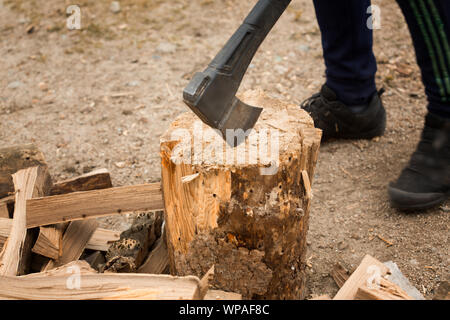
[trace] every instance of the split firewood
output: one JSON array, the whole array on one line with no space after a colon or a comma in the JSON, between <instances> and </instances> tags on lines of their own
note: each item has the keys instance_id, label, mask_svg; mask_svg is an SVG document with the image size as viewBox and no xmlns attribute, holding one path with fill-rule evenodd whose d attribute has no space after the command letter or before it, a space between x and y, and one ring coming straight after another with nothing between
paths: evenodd
<instances>
[{"instance_id":1,"label":"split firewood","mask_svg":"<svg viewBox=\"0 0 450 320\"><path fill-rule=\"evenodd\" d=\"M204 300L242 300L242 295L237 293L227 292L219 290L208 290L204 298Z\"/></svg>"},{"instance_id":2,"label":"split firewood","mask_svg":"<svg viewBox=\"0 0 450 320\"><path fill-rule=\"evenodd\" d=\"M162 212L151 212L149 213L142 213L137 216L129 229L121 233L120 239L111 245L106 254L106 263L102 271L107 272L136 272L142 264L150 249L161 235L161 228L163 220L163 216Z\"/></svg>"},{"instance_id":3,"label":"split firewood","mask_svg":"<svg viewBox=\"0 0 450 320\"><path fill-rule=\"evenodd\" d=\"M95 272L86 261L76 261L56 269L45 272L18 277L0 277L0 299L41 300L86 300L90 299L123 300L147 299L156 300L182 300L203 299L199 286L200 280L195 276L179 277L174 277L167 275L133 274L116 274L110 273L100 274Z\"/></svg>"},{"instance_id":4,"label":"split firewood","mask_svg":"<svg viewBox=\"0 0 450 320\"><path fill-rule=\"evenodd\" d=\"M32 167L18 171L12 175L15 191L15 201L14 216L10 234L5 246L0 265L0 275L11 276L21 275L27 273L31 259L31 248L33 240L32 231L27 232L27 220L28 214L26 205L26 201L33 197L42 196L49 193L51 186L51 181L46 166L39 166L37 167Z\"/></svg>"},{"instance_id":5,"label":"split firewood","mask_svg":"<svg viewBox=\"0 0 450 320\"><path fill-rule=\"evenodd\" d=\"M360 287L367 284L378 283L384 276L388 274L389 270L387 266L382 263L369 255L366 255L358 267L351 275L348 279L343 285L333 299L334 300L354 300L358 291Z\"/></svg>"},{"instance_id":6,"label":"split firewood","mask_svg":"<svg viewBox=\"0 0 450 320\"><path fill-rule=\"evenodd\" d=\"M74 192L87 191L94 190L111 188L112 184L109 171L103 168L104 169L99 169L77 177L67 180L55 183L51 191L51 195L55 195L66 194Z\"/></svg>"},{"instance_id":7,"label":"split firewood","mask_svg":"<svg viewBox=\"0 0 450 320\"><path fill-rule=\"evenodd\" d=\"M312 198L311 187L321 139L321 130L315 129L312 118L298 106L270 98L259 91L248 91L241 97L244 102L264 109L252 133L245 141L235 148L231 147L215 132L205 125L191 112L183 114L174 121L161 139L162 183L165 205L165 226L171 273L178 275L193 274L199 276L205 273L211 265L215 265L214 288L239 293L245 298L286 299L301 299L305 297L306 236L308 228L310 202Z\"/></svg>"},{"instance_id":8,"label":"split firewood","mask_svg":"<svg viewBox=\"0 0 450 320\"><path fill-rule=\"evenodd\" d=\"M349 273L340 263L336 263L333 268L331 275L334 280L338 286L340 289L348 279L349 277Z\"/></svg>"},{"instance_id":9,"label":"split firewood","mask_svg":"<svg viewBox=\"0 0 450 320\"><path fill-rule=\"evenodd\" d=\"M40 227L39 235L32 249L33 252L52 259L57 259L61 256L62 252L62 246L63 234L67 226L64 222L60 224L43 227Z\"/></svg>"},{"instance_id":10,"label":"split firewood","mask_svg":"<svg viewBox=\"0 0 450 320\"><path fill-rule=\"evenodd\" d=\"M85 220L77 221L70 222L64 234L62 241L61 250L61 254L57 260L50 260L43 270L46 271L56 267L61 266L68 263L79 259L81 256L89 240L98 226L98 222L94 219L89 220Z\"/></svg>"},{"instance_id":11,"label":"split firewood","mask_svg":"<svg viewBox=\"0 0 450 320\"><path fill-rule=\"evenodd\" d=\"M38 198L27 201L27 208L29 215L27 222L27 227L29 228L48 225L77 220L89 219L97 217L119 214L135 211L154 210L163 210L162 196L159 183L120 187L99 190L95 190Z\"/></svg>"},{"instance_id":12,"label":"split firewood","mask_svg":"<svg viewBox=\"0 0 450 320\"><path fill-rule=\"evenodd\" d=\"M405 291L395 284L381 277L379 283L369 286L365 284L358 288L355 298L355 300L413 300Z\"/></svg>"},{"instance_id":13,"label":"split firewood","mask_svg":"<svg viewBox=\"0 0 450 320\"><path fill-rule=\"evenodd\" d=\"M89 240L86 246L86 249L104 251L108 250L112 243L120 239L120 231L97 228L94 232L92 236ZM10 234L13 220L11 219L0 218L0 249ZM47 251L52 250L43 240L39 241L39 236L34 246L42 246L43 248L36 250L41 250L40 254L44 255L44 256L48 254ZM60 231L65 232L66 226ZM61 224L64 226L68 225L66 223ZM59 224L55 226L59 226Z\"/></svg>"},{"instance_id":14,"label":"split firewood","mask_svg":"<svg viewBox=\"0 0 450 320\"><path fill-rule=\"evenodd\" d=\"M0 203L0 218L9 218L9 214L8 205L5 203Z\"/></svg>"},{"instance_id":15,"label":"split firewood","mask_svg":"<svg viewBox=\"0 0 450 320\"><path fill-rule=\"evenodd\" d=\"M13 222L13 219L5 218L0 218L0 251L1 251L4 245L10 234Z\"/></svg>"},{"instance_id":16,"label":"split firewood","mask_svg":"<svg viewBox=\"0 0 450 320\"><path fill-rule=\"evenodd\" d=\"M166 242L164 234L164 230L163 229L162 234L156 242L148 256L146 260L139 268L137 272L141 273L160 274L169 272L169 259Z\"/></svg>"},{"instance_id":17,"label":"split firewood","mask_svg":"<svg viewBox=\"0 0 450 320\"><path fill-rule=\"evenodd\" d=\"M116 241L120 239L120 231L112 230L101 228L97 228L94 232L92 236L86 246L86 249L102 251L108 251L109 247Z\"/></svg>"},{"instance_id":18,"label":"split firewood","mask_svg":"<svg viewBox=\"0 0 450 320\"><path fill-rule=\"evenodd\" d=\"M99 189L111 188L112 184L109 172L105 169L99 169L78 177L60 182L54 184L51 191L51 195L62 194ZM68 223L61 223L53 225L40 227L40 232L32 251L36 253L55 260L59 259L62 253L62 240L64 231L67 227Z\"/></svg>"}]
</instances>

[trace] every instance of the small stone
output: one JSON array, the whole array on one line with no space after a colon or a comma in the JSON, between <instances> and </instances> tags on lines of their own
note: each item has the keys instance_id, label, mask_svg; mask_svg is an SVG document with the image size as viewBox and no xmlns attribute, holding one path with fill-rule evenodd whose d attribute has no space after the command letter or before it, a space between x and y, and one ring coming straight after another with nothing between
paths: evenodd
<instances>
[{"instance_id":1,"label":"small stone","mask_svg":"<svg viewBox=\"0 0 450 320\"><path fill-rule=\"evenodd\" d=\"M274 69L278 74L283 75L288 71L288 68L284 66L280 65L276 65L275 64Z\"/></svg>"},{"instance_id":2,"label":"small stone","mask_svg":"<svg viewBox=\"0 0 450 320\"><path fill-rule=\"evenodd\" d=\"M41 91L48 91L48 85L44 82L40 82L38 85Z\"/></svg>"},{"instance_id":3,"label":"small stone","mask_svg":"<svg viewBox=\"0 0 450 320\"><path fill-rule=\"evenodd\" d=\"M127 109L126 109L122 111L122 114L125 115L131 115L132 113L132 111Z\"/></svg>"},{"instance_id":4,"label":"small stone","mask_svg":"<svg viewBox=\"0 0 450 320\"><path fill-rule=\"evenodd\" d=\"M80 113L85 114L91 113L94 109L90 106L86 107L80 110Z\"/></svg>"},{"instance_id":5,"label":"small stone","mask_svg":"<svg viewBox=\"0 0 450 320\"><path fill-rule=\"evenodd\" d=\"M110 11L116 14L120 12L121 10L120 3L117 1L113 1L112 3L111 1L110 7Z\"/></svg>"},{"instance_id":6,"label":"small stone","mask_svg":"<svg viewBox=\"0 0 450 320\"><path fill-rule=\"evenodd\" d=\"M341 251L346 249L348 246L348 244L343 241L340 241L337 246L340 251L341 249Z\"/></svg>"},{"instance_id":7,"label":"small stone","mask_svg":"<svg viewBox=\"0 0 450 320\"><path fill-rule=\"evenodd\" d=\"M311 49L310 48L308 45L300 45L298 48L300 51L307 52Z\"/></svg>"},{"instance_id":8,"label":"small stone","mask_svg":"<svg viewBox=\"0 0 450 320\"><path fill-rule=\"evenodd\" d=\"M417 260L416 259L412 259L408 262L411 264L417 266L419 264Z\"/></svg>"},{"instance_id":9,"label":"small stone","mask_svg":"<svg viewBox=\"0 0 450 320\"><path fill-rule=\"evenodd\" d=\"M126 86L132 87L136 87L140 85L140 82L136 80L132 81L131 81L127 83L126 82Z\"/></svg>"},{"instance_id":10,"label":"small stone","mask_svg":"<svg viewBox=\"0 0 450 320\"><path fill-rule=\"evenodd\" d=\"M165 42L161 42L156 49L158 52L166 54L175 53L176 51L176 45L171 43Z\"/></svg>"},{"instance_id":11,"label":"small stone","mask_svg":"<svg viewBox=\"0 0 450 320\"><path fill-rule=\"evenodd\" d=\"M16 89L23 86L23 83L19 81L14 81L10 83L7 86L8 89Z\"/></svg>"},{"instance_id":12,"label":"small stone","mask_svg":"<svg viewBox=\"0 0 450 320\"><path fill-rule=\"evenodd\" d=\"M117 168L124 168L126 166L126 162L120 161L122 162L116 162L115 165Z\"/></svg>"}]
</instances>

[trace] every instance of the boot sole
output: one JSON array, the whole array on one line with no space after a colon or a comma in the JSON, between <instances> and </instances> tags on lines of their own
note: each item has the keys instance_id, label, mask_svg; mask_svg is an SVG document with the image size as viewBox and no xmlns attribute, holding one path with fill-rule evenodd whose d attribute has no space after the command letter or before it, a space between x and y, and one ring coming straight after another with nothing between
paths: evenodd
<instances>
[{"instance_id":1,"label":"boot sole","mask_svg":"<svg viewBox=\"0 0 450 320\"><path fill-rule=\"evenodd\" d=\"M384 111L382 122L380 126L368 131L364 132L342 134L326 137L324 137L323 141L327 141L331 139L350 139L354 140L361 139L372 139L376 137L380 137L384 135L386 128L386 114Z\"/></svg>"},{"instance_id":2,"label":"boot sole","mask_svg":"<svg viewBox=\"0 0 450 320\"><path fill-rule=\"evenodd\" d=\"M422 210L432 208L443 203L450 195L450 191L446 193L414 193L405 191L389 186L388 188L388 192L390 199L391 207L402 210Z\"/></svg>"}]
</instances>

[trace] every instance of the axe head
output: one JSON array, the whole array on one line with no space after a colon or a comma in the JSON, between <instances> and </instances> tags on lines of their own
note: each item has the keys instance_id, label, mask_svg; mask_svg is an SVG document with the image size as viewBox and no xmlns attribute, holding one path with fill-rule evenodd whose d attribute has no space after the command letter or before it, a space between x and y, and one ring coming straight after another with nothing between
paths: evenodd
<instances>
[{"instance_id":1,"label":"axe head","mask_svg":"<svg viewBox=\"0 0 450 320\"><path fill-rule=\"evenodd\" d=\"M241 130L248 135L247 130L252 129L262 112L262 108L254 107L246 104L239 100L235 95L239 87L240 81L235 81L232 76L222 73L218 73L214 70L207 68L204 72L196 73L186 88L184 89L183 96L184 101L190 108L204 123L221 132L224 139L227 137L227 130L234 130L235 133ZM233 141L234 146L242 142L246 138Z\"/></svg>"}]
</instances>

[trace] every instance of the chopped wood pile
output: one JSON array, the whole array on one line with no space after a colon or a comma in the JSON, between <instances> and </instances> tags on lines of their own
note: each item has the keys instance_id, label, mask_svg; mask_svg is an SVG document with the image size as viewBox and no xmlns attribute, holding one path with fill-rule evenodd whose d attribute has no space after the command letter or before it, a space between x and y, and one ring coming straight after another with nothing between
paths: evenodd
<instances>
[{"instance_id":1,"label":"chopped wood pile","mask_svg":"<svg viewBox=\"0 0 450 320\"><path fill-rule=\"evenodd\" d=\"M168 275L169 261L163 226L163 215L164 207L160 183L120 187L113 187L109 173L105 168L69 180L53 183L42 153L33 144L0 149L0 299L213 299L241 299L241 295L217 290L209 290L209 282L214 272L212 267L201 279L195 276L176 277ZM96 218L105 216L134 213L135 220L131 228L123 232L100 228Z\"/></svg>"},{"instance_id":2,"label":"chopped wood pile","mask_svg":"<svg viewBox=\"0 0 450 320\"><path fill-rule=\"evenodd\" d=\"M351 275L338 262L333 268L331 275L340 289L333 298L327 295L320 295L310 300L408 300L423 299L423 297L415 288L411 286L407 280L403 281L398 281L398 276L395 278L393 274L394 268L388 267L389 263L384 264L367 254L360 264Z\"/></svg>"}]
</instances>

